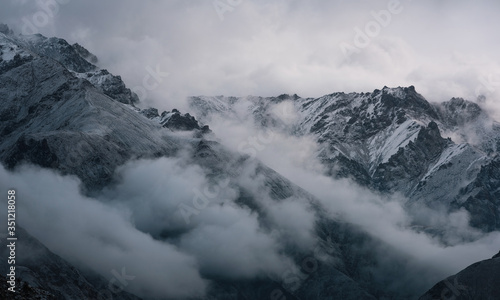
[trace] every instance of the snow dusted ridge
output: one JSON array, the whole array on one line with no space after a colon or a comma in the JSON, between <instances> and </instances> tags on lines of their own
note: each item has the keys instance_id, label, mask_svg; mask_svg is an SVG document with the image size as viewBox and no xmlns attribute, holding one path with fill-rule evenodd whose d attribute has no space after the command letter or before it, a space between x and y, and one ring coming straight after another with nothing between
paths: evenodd
<instances>
[{"instance_id":1,"label":"snow dusted ridge","mask_svg":"<svg viewBox=\"0 0 500 300\"><path fill-rule=\"evenodd\" d=\"M2 33L0 31L0 70L6 71L27 61L41 56L53 59L62 64L76 76L87 80L106 95L116 100L126 104L133 104L138 102L138 96L125 86L120 76L114 76L104 69L100 69L92 63L98 62L96 57L81 46L77 44L73 45L68 44L65 40L57 38L47 38L39 34L25 36Z\"/></svg>"},{"instance_id":2,"label":"snow dusted ridge","mask_svg":"<svg viewBox=\"0 0 500 300\"><path fill-rule=\"evenodd\" d=\"M142 111L133 105L139 99L125 85L119 76L112 75L106 69L100 69L83 58L80 53L92 58L82 46L73 47L64 40L56 38L47 38L39 34L27 36L0 33L0 73L3 77L0 87L0 92L3 108L0 114L0 120L5 122L0 131L4 139L0 146L0 156L7 166L13 167L19 162L27 160L44 167L56 167L62 169L63 173L75 174L79 176L89 190L98 189L108 183L116 167L134 157L154 157L174 153L179 147L176 136L169 136L175 131L188 131L199 137L210 131L208 126L202 126L190 114L182 115L177 111L168 114L170 118L159 118L150 120L146 110ZM92 161L102 161L104 157L108 158L112 163L104 167ZM50 147L49 143L56 143L59 147ZM93 144L100 139L99 146ZM82 163L88 167L77 167ZM165 144L165 139L173 142ZM137 133L146 129L146 133Z\"/></svg>"},{"instance_id":3,"label":"snow dusted ridge","mask_svg":"<svg viewBox=\"0 0 500 300\"><path fill-rule=\"evenodd\" d=\"M236 279L232 281L225 278L206 276L211 283L204 298L190 299L236 299L240 294L249 299L261 299L280 289L288 299L322 299L329 297L348 299L377 299L374 295L382 295L393 298L401 292L386 289L383 284L374 281L368 276L358 275L372 268L377 258L372 249L381 243L364 232L343 221L338 220L325 213L318 200L273 170L258 162L230 151L207 137L209 127L201 125L191 114L182 114L176 110L159 114L155 108L140 110L127 101L123 101L107 88L106 80L113 77L82 60L78 53L60 39L47 39L41 36L17 37L4 36L2 41L11 45L17 45L16 52L27 51L28 57L16 56L0 70L0 97L2 104L0 111L0 160L10 170L26 162L61 173L75 175L82 181L84 193L91 196L113 182L116 167L140 158L176 157L182 153L183 164L193 164L205 171L209 180L216 181L220 178L231 178L230 186L237 196L231 205L258 215L259 228L274 235L280 232L271 215L267 213L266 201L286 207L297 202L309 209L316 219L311 233L317 247L303 251L288 243L279 243L279 252L300 267L306 257L319 264L313 275L298 285L285 282L288 278L283 276ZM19 265L31 270L22 280L43 287L50 293L71 299L89 298L97 300L96 293L106 281L93 281L89 288L87 277L71 271L72 266L49 251L29 251L40 255L33 258L36 268L28 261L20 261ZM175 210L157 214L160 219L174 220L179 216ZM190 234L193 228L182 228L174 233L179 236ZM146 231L149 236L164 243L173 242ZM120 299L134 299L130 294L120 294ZM52 282L63 283L64 288L54 287ZM398 256L394 255L396 264L404 263ZM246 187L249 181L256 185L255 189ZM275 126L287 125L290 120L285 120ZM325 289L324 286L337 286L341 289ZM49 265L55 272L43 272ZM165 201L175 201L166 193ZM411 287L413 294L422 287ZM175 271L165 266L166 273ZM6 269L0 260L0 270ZM140 287L135 291L144 292L144 288ZM387 271L380 267L381 275ZM38 243L35 249L44 247ZM65 277L58 274L73 274ZM28 235L23 240L29 242ZM104 275L110 275L107 269ZM321 250L328 247L328 252Z\"/></svg>"},{"instance_id":4,"label":"snow dusted ridge","mask_svg":"<svg viewBox=\"0 0 500 300\"><path fill-rule=\"evenodd\" d=\"M118 179L114 171L125 163L141 159L175 158L205 174L207 182L215 184L223 178L231 178L229 186L234 195L224 207L231 206L230 210L240 210L253 216L261 234L278 241L287 238L271 214L267 214L267 205L303 205L315 219L311 226L313 248L301 250L292 243L276 242L280 255L293 265L301 266L306 256L318 263L312 279L302 282L292 290L279 274L270 279L265 276L231 278L203 273L203 278L210 282L205 297L192 299L236 299L240 294L249 299L260 299L280 288L289 299L323 299L328 296L347 299L377 299L373 294L392 297L399 292L389 290L368 278L357 275L372 267L373 261L377 259L372 249L381 244L366 233L343 221L335 219L326 213L313 196L263 164L231 151L206 136L210 129L200 124L193 116L174 110L160 114L154 109L141 110L108 89L107 80L113 77L84 60L74 48L62 40L35 35L27 37L1 34L2 53L15 52L12 59L0 61L0 161L9 171L26 163L53 170L62 175L74 175L80 179L82 192L88 197L95 196ZM68 299L99 299L97 292L106 288L108 282L99 276L109 276L110 270L101 273L91 262L83 267L85 274L30 238L30 228L26 228L26 234L18 243L30 253L28 260L19 260L18 267L27 270L20 279L47 293ZM196 223L187 225L176 209L154 213L155 223L176 222L178 229L162 228L160 234L131 226L134 233L145 234L149 240L179 248L178 238L191 234ZM165 280L176 271L166 265L158 280ZM170 205L179 200L166 192L161 199ZM140 284L133 292L142 295L151 292ZM131 294L122 293L115 299L136 299ZM0 263L0 271L6 275L7 264L4 259ZM343 287L337 290L324 289L324 285ZM56 254L79 261L66 252ZM126 97L126 90L118 88L118 94ZM326 244L335 249L325 253ZM156 292L165 292L163 286L159 285ZM231 259L240 259L238 251ZM136 285L143 279L137 274ZM164 299L174 299L168 294L164 294ZM126 248L123 253L136 253ZM256 188L247 188L250 181ZM422 287L412 287L417 293ZM149 199L141 199L146 206ZM363 247L368 243L374 247ZM147 265L144 272L150 272ZM87 216L90 221L95 216ZM351 261L357 261L353 267Z\"/></svg>"},{"instance_id":5,"label":"snow dusted ridge","mask_svg":"<svg viewBox=\"0 0 500 300\"><path fill-rule=\"evenodd\" d=\"M471 214L471 224L488 231L500 229L500 183L498 179L485 180L480 174L494 167L500 159L498 155L500 148L500 124L492 119L475 103L458 98L439 104L430 103L411 86L394 88L385 87L370 93L335 93L315 99L286 95L275 97L193 97L188 100L197 118L207 123L215 116L237 119L252 119L256 125L300 136L312 135L320 146L318 156L330 176L352 178L360 184L385 193L401 193L407 197L409 207L419 203L435 208L442 207L453 210L465 207ZM484 215L485 205L491 213ZM283 104L289 105L288 110L283 110Z\"/></svg>"}]
</instances>

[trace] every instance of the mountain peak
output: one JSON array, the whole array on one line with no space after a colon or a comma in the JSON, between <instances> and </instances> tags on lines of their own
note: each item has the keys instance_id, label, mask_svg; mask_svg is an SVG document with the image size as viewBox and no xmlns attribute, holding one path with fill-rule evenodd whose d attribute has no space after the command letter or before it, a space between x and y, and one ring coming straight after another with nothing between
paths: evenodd
<instances>
[{"instance_id":1,"label":"mountain peak","mask_svg":"<svg viewBox=\"0 0 500 300\"><path fill-rule=\"evenodd\" d=\"M426 115L430 116L432 118L437 118L437 115L432 105L421 95L417 92L414 86L390 88L386 86L380 90L375 90L371 95L372 98L379 99L382 106L388 109L397 109L416 118Z\"/></svg>"},{"instance_id":2,"label":"mountain peak","mask_svg":"<svg viewBox=\"0 0 500 300\"><path fill-rule=\"evenodd\" d=\"M71 45L66 40L55 37L48 38L40 34L9 36L0 34L0 71L4 72L21 65L29 60L40 58L54 60L61 64L76 77L87 81L106 95L122 103L134 105L139 102L139 97L127 87L120 76L116 76L110 73L106 69L101 69L94 64L98 62L97 57L82 46L77 43ZM6 25L0 27L0 31L11 32Z\"/></svg>"},{"instance_id":3,"label":"mountain peak","mask_svg":"<svg viewBox=\"0 0 500 300\"><path fill-rule=\"evenodd\" d=\"M301 97L296 94L291 95L287 94L282 94L278 96L277 99L282 100L296 100L300 98Z\"/></svg>"},{"instance_id":4,"label":"mountain peak","mask_svg":"<svg viewBox=\"0 0 500 300\"><path fill-rule=\"evenodd\" d=\"M377 89L372 93L377 94L388 94L393 96L397 98L403 99L409 95L416 94L418 94L415 89L416 88L412 85L408 87L403 87L399 86L394 88L392 88L385 86L380 90Z\"/></svg>"},{"instance_id":5,"label":"mountain peak","mask_svg":"<svg viewBox=\"0 0 500 300\"><path fill-rule=\"evenodd\" d=\"M473 102L466 100L462 98L453 98L448 101L441 103L437 105L437 109L441 115L442 120L449 125L453 126L462 125L476 120L484 113L480 106Z\"/></svg>"}]
</instances>

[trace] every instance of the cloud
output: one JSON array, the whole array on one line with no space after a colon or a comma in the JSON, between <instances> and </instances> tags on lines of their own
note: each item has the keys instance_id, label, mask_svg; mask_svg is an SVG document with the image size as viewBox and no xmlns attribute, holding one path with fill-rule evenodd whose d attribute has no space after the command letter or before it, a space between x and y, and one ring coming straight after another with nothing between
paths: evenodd
<instances>
[{"instance_id":1,"label":"cloud","mask_svg":"<svg viewBox=\"0 0 500 300\"><path fill-rule=\"evenodd\" d=\"M62 177L50 171L29 167L23 167L12 173L0 167L1 191L15 187L17 196L18 223L55 253L83 268L93 270L106 277L110 277L111 271L125 268L127 274L135 277L127 290L151 297L157 297L167 294L175 297L203 294L208 282L200 277L197 264L194 258L181 252L174 246L154 239L149 235L136 229L130 221L130 213L81 195L79 191L79 181L71 177Z\"/></svg>"},{"instance_id":2,"label":"cloud","mask_svg":"<svg viewBox=\"0 0 500 300\"><path fill-rule=\"evenodd\" d=\"M196 188L207 184L201 168L182 164L177 160L163 158L158 160L151 161L147 160L130 162L116 171L119 181L116 186L106 188L99 197L102 201L114 206L121 207L132 212L132 221L138 229L157 237L166 232L184 232L190 229L180 214L173 214L178 208L179 204L186 202L191 202Z\"/></svg>"},{"instance_id":3,"label":"cloud","mask_svg":"<svg viewBox=\"0 0 500 300\"><path fill-rule=\"evenodd\" d=\"M202 212L203 216L209 222L204 222L203 226L199 226L182 238L180 245L182 249L186 249L187 253L192 253L199 259L201 272L213 278L228 280L234 280L264 278L269 274L277 275L283 273L289 264L294 264L290 260L279 254L280 245L270 236L261 229L256 215L233 205L228 204L223 206L213 207Z\"/></svg>"},{"instance_id":4,"label":"cloud","mask_svg":"<svg viewBox=\"0 0 500 300\"><path fill-rule=\"evenodd\" d=\"M238 190L231 186L218 187L208 180L201 167L186 165L182 160L162 158L154 161L141 161L129 163L118 170L121 180L118 185L107 189L101 197L101 201L111 203L115 206L125 207L131 211L134 224L138 229L175 244L182 251L195 257L200 266L200 273L211 278L236 279L245 279L282 272L285 267L284 262L291 264L286 257L279 255L280 246L274 239L261 229L257 214L234 203L239 195ZM197 211L190 215L187 222L179 208L181 203Z\"/></svg>"},{"instance_id":5,"label":"cloud","mask_svg":"<svg viewBox=\"0 0 500 300\"><path fill-rule=\"evenodd\" d=\"M16 187L18 198L18 223L54 252L77 266L95 271L106 277L110 277L111 271L125 268L127 274L135 277L126 290L144 297L191 297L203 295L212 279L236 280L277 277L295 263L283 254L283 238L292 239L295 227L285 226L288 222L283 213L290 212L299 217L307 214L296 203L282 211L277 207L271 210L271 222L284 227L278 234L262 227L260 217L249 209L236 205L237 190L229 186L217 190L199 167L187 165L180 159L161 158L153 161L135 161L122 166L117 172L118 183L105 189L97 198L89 198L81 195L79 191L80 180L35 167L24 166L11 173L0 167L0 190ZM191 206L196 197L211 197L205 207L194 206L199 209L187 223L179 211L179 204L183 203ZM299 230L303 243L312 243L306 232L312 223ZM314 221L313 217L306 219L300 225Z\"/></svg>"},{"instance_id":6,"label":"cloud","mask_svg":"<svg viewBox=\"0 0 500 300\"><path fill-rule=\"evenodd\" d=\"M278 172L319 199L322 206L332 218L344 220L362 229L378 241L370 244L371 251L376 254L378 266L370 270L375 276L375 280L387 284L388 288L399 293L407 292L411 295L422 293L440 280L478 261L492 257L500 248L500 233L496 232L484 234L469 226L469 214L463 210L451 213L415 205L410 211L403 206L406 200L402 195L382 196L362 187L347 179L337 180L327 176L317 158L318 146L310 136L299 137L285 134L279 126L262 129L259 123L251 118L242 118L241 113L237 113L240 117L211 117L211 125L215 133L227 147L240 152L253 154L256 159L264 162ZM310 222L300 224L308 208L302 205L296 208L300 211L300 217L295 217L294 201L265 208L272 214L279 211L283 220L291 223L299 241L301 232ZM439 235L430 236L414 223L439 230ZM247 142L253 138L257 141L250 150L239 145L251 145ZM282 107L277 105L269 110L279 112ZM287 110L287 115L294 115L294 111ZM285 223L278 228L286 228L289 224ZM248 107L241 103L238 107ZM259 140L259 135L267 138Z\"/></svg>"}]
</instances>

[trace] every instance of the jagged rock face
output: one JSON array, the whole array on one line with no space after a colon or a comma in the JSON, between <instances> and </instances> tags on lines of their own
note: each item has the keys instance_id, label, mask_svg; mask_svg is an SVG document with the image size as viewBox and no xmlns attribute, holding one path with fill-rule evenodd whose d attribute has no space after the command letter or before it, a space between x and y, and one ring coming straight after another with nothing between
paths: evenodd
<instances>
[{"instance_id":1,"label":"jagged rock face","mask_svg":"<svg viewBox=\"0 0 500 300\"><path fill-rule=\"evenodd\" d=\"M12 35L13 33L13 31L5 24L1 24L0 22L0 33L2 33L6 35Z\"/></svg>"},{"instance_id":2,"label":"jagged rock face","mask_svg":"<svg viewBox=\"0 0 500 300\"><path fill-rule=\"evenodd\" d=\"M0 130L2 142L0 146L0 158L8 167L13 167L24 161L58 169L65 174L77 174L89 189L99 188L109 183L115 168L133 157L152 157L160 155L169 155L175 152L178 147L174 139L169 143L165 142L170 139L163 133L157 125L130 108L104 95L90 83L75 76L60 64L48 58L38 57L0 75L0 95L2 100ZM129 126L134 122L140 126Z\"/></svg>"},{"instance_id":3,"label":"jagged rock face","mask_svg":"<svg viewBox=\"0 0 500 300\"><path fill-rule=\"evenodd\" d=\"M146 108L139 112L148 118L157 122L164 128L167 128L173 131L199 131L199 134L196 136L202 136L205 134L211 133L209 126L200 124L195 118L188 113L182 115L176 108L169 112L165 111L160 116L156 108Z\"/></svg>"},{"instance_id":4,"label":"jagged rock face","mask_svg":"<svg viewBox=\"0 0 500 300\"><path fill-rule=\"evenodd\" d=\"M479 262L472 265L455 275L449 277L438 283L419 299L422 300L447 299L465 300L468 299L487 300L500 299L500 285L498 285L498 278L500 278L500 259L497 255L491 259Z\"/></svg>"},{"instance_id":5,"label":"jagged rock face","mask_svg":"<svg viewBox=\"0 0 500 300\"><path fill-rule=\"evenodd\" d=\"M21 45L27 48L36 54L54 59L64 65L68 70L80 73L90 72L96 70L96 67L80 55L78 51L64 40L57 38L46 38L39 34L34 35L19 41Z\"/></svg>"},{"instance_id":6,"label":"jagged rock face","mask_svg":"<svg viewBox=\"0 0 500 300\"><path fill-rule=\"evenodd\" d=\"M92 64L94 64L94 65L98 62L98 58L97 57L82 46L77 43L76 43L72 45L72 46L78 54Z\"/></svg>"},{"instance_id":7,"label":"jagged rock face","mask_svg":"<svg viewBox=\"0 0 500 300\"><path fill-rule=\"evenodd\" d=\"M147 108L149 109L144 109L139 112L148 118L148 119L152 119L159 118L159 116L158 109L154 108Z\"/></svg>"},{"instance_id":8,"label":"jagged rock face","mask_svg":"<svg viewBox=\"0 0 500 300\"><path fill-rule=\"evenodd\" d=\"M138 96L132 92L125 85L120 76L115 76L110 74L107 70L104 69L87 73L77 75L82 78L87 80L106 95L122 103L127 104L134 104L139 102Z\"/></svg>"},{"instance_id":9,"label":"jagged rock face","mask_svg":"<svg viewBox=\"0 0 500 300\"><path fill-rule=\"evenodd\" d=\"M26 50L13 43L6 39L4 41L3 38L0 42L0 72L4 73L25 63L33 59L33 56ZM0 39L2 34L0 33Z\"/></svg>"},{"instance_id":10,"label":"jagged rock face","mask_svg":"<svg viewBox=\"0 0 500 300\"><path fill-rule=\"evenodd\" d=\"M115 76L111 74L106 70L99 69L94 63L97 63L97 57L78 44L70 45L65 40L57 38L47 38L39 34L28 36L14 36L11 31L9 34L0 33L0 50L2 54L0 57L0 71L4 73L29 61L41 57L53 59L61 64L68 70L72 72L78 77L88 80L93 86L108 96L120 102L127 104L133 104L139 101L138 96L125 86L120 76Z\"/></svg>"},{"instance_id":11,"label":"jagged rock face","mask_svg":"<svg viewBox=\"0 0 500 300\"><path fill-rule=\"evenodd\" d=\"M482 111L480 107L475 103L470 102L465 100L461 98L453 98L449 101L444 103L439 107L438 112L440 115L440 119L445 121L447 125L454 126L462 126L468 123L476 121L481 115Z\"/></svg>"},{"instance_id":12,"label":"jagged rock face","mask_svg":"<svg viewBox=\"0 0 500 300\"><path fill-rule=\"evenodd\" d=\"M450 141L442 138L436 123L432 122L427 127L420 129L416 139L410 142L404 147L400 147L397 153L389 158L388 162L378 165L373 175L374 186L383 191L402 191L407 195L411 193L412 183L419 182L427 170L427 166L438 158Z\"/></svg>"},{"instance_id":13,"label":"jagged rock face","mask_svg":"<svg viewBox=\"0 0 500 300\"><path fill-rule=\"evenodd\" d=\"M188 113L181 115L178 111L167 114L162 114L162 120L161 122L162 126L174 130L190 131L196 129L200 129L199 125L195 118Z\"/></svg>"},{"instance_id":14,"label":"jagged rock face","mask_svg":"<svg viewBox=\"0 0 500 300\"><path fill-rule=\"evenodd\" d=\"M497 156L497 158L485 165L483 165L475 180L460 190L458 199L467 199L463 202L456 201L452 204L458 208L462 207L471 213L471 224L485 231L492 231L500 229L500 215L498 211L500 206L500 160Z\"/></svg>"},{"instance_id":15,"label":"jagged rock face","mask_svg":"<svg viewBox=\"0 0 500 300\"><path fill-rule=\"evenodd\" d=\"M353 93L349 94L336 93L316 99L305 99L301 101L300 110L309 114L304 114L305 119L300 122L300 126L314 134L321 134L324 142L332 138L337 139L342 142L347 142L356 140L362 141L370 138L394 124L399 125L411 117L416 118L423 115L431 115L435 114L430 104L420 95L416 93L413 87L401 89L390 89L384 86L384 89L362 94Z\"/></svg>"},{"instance_id":16,"label":"jagged rock face","mask_svg":"<svg viewBox=\"0 0 500 300\"><path fill-rule=\"evenodd\" d=\"M12 168L24 162L33 163L40 166L59 170L64 174L75 174L82 180L87 191L98 190L111 182L115 168L133 158L149 158L172 155L180 149L178 138L168 135L169 131L162 129L158 121L151 120L138 113L139 109L123 104L131 104L137 100L137 96L131 93L119 76L115 76L104 70L100 70L86 61L64 40L52 38L48 39L40 35L24 37L0 34L0 45L2 53L0 63L0 95L2 102L0 109L0 158L8 168ZM186 118L191 122L186 130L202 129L193 117ZM84 71L87 73L78 73L74 70Z\"/></svg>"},{"instance_id":17,"label":"jagged rock face","mask_svg":"<svg viewBox=\"0 0 500 300\"><path fill-rule=\"evenodd\" d=\"M197 118L204 122L209 122L213 115L228 118L238 118L235 107L247 105L249 118L253 118L256 125L300 136L313 135L319 146L318 157L325 167L327 175L337 178L351 178L360 184L385 193L400 193L408 197L408 206L423 204L434 208L443 207L450 209L466 208L472 215L471 224L486 231L499 230L500 211L496 202L497 196L495 180L499 171L495 163L500 143L500 124L488 117L477 104L458 98L439 104L431 104L411 86L406 88L385 88L368 93L335 93L315 99L284 95L276 98L249 97L245 98L227 97L192 97L189 102ZM275 108L283 101L288 101L296 114L291 124L282 123L283 116L276 115ZM493 182L486 184L484 180L491 177Z\"/></svg>"}]
</instances>

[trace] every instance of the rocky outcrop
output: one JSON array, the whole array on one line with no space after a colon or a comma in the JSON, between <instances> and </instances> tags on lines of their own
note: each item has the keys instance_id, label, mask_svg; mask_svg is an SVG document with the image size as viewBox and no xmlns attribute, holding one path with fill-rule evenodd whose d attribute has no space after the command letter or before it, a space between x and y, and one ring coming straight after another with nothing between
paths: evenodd
<instances>
[{"instance_id":1,"label":"rocky outcrop","mask_svg":"<svg viewBox=\"0 0 500 300\"><path fill-rule=\"evenodd\" d=\"M76 43L72 45L72 46L81 57L82 57L92 64L97 64L98 60L97 56L96 56L90 52L78 43Z\"/></svg>"},{"instance_id":2,"label":"rocky outcrop","mask_svg":"<svg viewBox=\"0 0 500 300\"><path fill-rule=\"evenodd\" d=\"M465 187L461 189L458 199L467 199L464 201L456 200L451 204L457 208L464 208L470 212L471 218L470 222L474 226L480 228L484 231L492 231L500 229L500 158L497 158L481 167L480 171L474 181L470 183Z\"/></svg>"},{"instance_id":3,"label":"rocky outcrop","mask_svg":"<svg viewBox=\"0 0 500 300\"><path fill-rule=\"evenodd\" d=\"M374 186L381 191L401 191L406 195L410 194L413 184L420 181L427 171L428 166L436 161L444 150L451 142L441 137L437 124L432 122L426 127L421 129L414 141L409 141L408 145L399 148L396 154L390 157L388 162L378 165L373 175Z\"/></svg>"}]
</instances>

